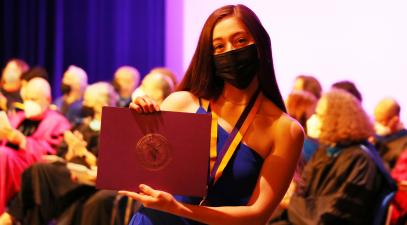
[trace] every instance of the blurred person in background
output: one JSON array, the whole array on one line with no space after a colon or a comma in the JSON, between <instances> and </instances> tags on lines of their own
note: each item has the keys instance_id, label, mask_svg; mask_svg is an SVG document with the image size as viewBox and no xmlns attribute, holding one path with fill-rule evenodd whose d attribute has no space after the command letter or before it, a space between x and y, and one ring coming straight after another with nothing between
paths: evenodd
<instances>
[{"instance_id":1,"label":"blurred person in background","mask_svg":"<svg viewBox=\"0 0 407 225\"><path fill-rule=\"evenodd\" d=\"M4 125L8 123L7 118L2 117L0 132L0 214L4 211L7 203L20 189L20 176L24 169L40 159L43 155L56 153L56 147L61 143L62 139L63 133L70 128L70 124L63 116L49 108L51 100L51 90L48 82L41 78L34 78L28 82L25 90L24 99L24 111L17 113L9 118L10 126Z\"/></svg>"},{"instance_id":2,"label":"blurred person in background","mask_svg":"<svg viewBox=\"0 0 407 225\"><path fill-rule=\"evenodd\" d=\"M2 73L1 79L0 100L0 104L1 110L8 111L14 111L13 104L15 102L22 103L22 99L20 95L21 81L21 76L24 72L28 71L29 67L26 62L20 59L11 59L6 65Z\"/></svg>"},{"instance_id":3,"label":"blurred person in background","mask_svg":"<svg viewBox=\"0 0 407 225\"><path fill-rule=\"evenodd\" d=\"M119 100L117 102L117 106L120 107L128 107L131 101L131 96L136 87L139 85L140 79L140 75L139 71L135 68L130 66L121 66L121 67L117 69L114 75L113 84L114 87L119 96Z\"/></svg>"},{"instance_id":4,"label":"blurred person in background","mask_svg":"<svg viewBox=\"0 0 407 225\"><path fill-rule=\"evenodd\" d=\"M178 86L178 81L176 76L170 69L163 67L156 67L152 69L151 69L149 73L158 73L163 74L167 76L172 80L174 85L174 89L176 89L177 84Z\"/></svg>"},{"instance_id":5,"label":"blurred person in background","mask_svg":"<svg viewBox=\"0 0 407 225\"><path fill-rule=\"evenodd\" d=\"M385 163L389 170L393 169L399 157L407 147L407 131L404 126L400 119L400 112L401 108L399 104L395 99L391 98L385 98L379 101L374 110L375 132L376 134L374 140L375 145Z\"/></svg>"},{"instance_id":6,"label":"blurred person in background","mask_svg":"<svg viewBox=\"0 0 407 225\"><path fill-rule=\"evenodd\" d=\"M359 100L348 92L338 89L333 89L321 97L317 104L316 111L314 115L316 128L311 128L318 130L318 139L320 146L315 154L305 166L302 176L303 179L288 205L286 217L272 222L273 225L291 224L300 225L315 225L350 224L354 225L363 224L372 224L377 211L375 211L382 202L382 197L395 190L392 180L388 180L389 176L374 148L367 140L375 133L370 119L362 107Z\"/></svg>"},{"instance_id":7,"label":"blurred person in background","mask_svg":"<svg viewBox=\"0 0 407 225\"><path fill-rule=\"evenodd\" d=\"M398 185L398 189L396 194L391 204L392 205L391 216L391 225L407 225L407 149L401 153L398 159L396 164L391 172L391 175Z\"/></svg>"},{"instance_id":8,"label":"blurred person in background","mask_svg":"<svg viewBox=\"0 0 407 225\"><path fill-rule=\"evenodd\" d=\"M142 96L146 95L151 98L159 104L170 94L173 92L175 87L174 80L168 74L170 73L163 73L162 70L158 70L152 69L150 73L146 75L142 81L141 85L134 91L132 95L132 99Z\"/></svg>"},{"instance_id":9,"label":"blurred person in background","mask_svg":"<svg viewBox=\"0 0 407 225\"><path fill-rule=\"evenodd\" d=\"M294 83L292 90L297 91L295 90L300 90L307 91L311 93L318 99L321 97L322 89L320 82L313 76L307 75L300 75L295 78Z\"/></svg>"},{"instance_id":10,"label":"blurred person in background","mask_svg":"<svg viewBox=\"0 0 407 225\"><path fill-rule=\"evenodd\" d=\"M57 160L50 163L42 162L34 164L25 171L22 176L22 185L21 190L9 207L6 214L3 214L4 221L8 220L25 224L36 225L47 224L53 221L57 224L66 224L79 225L77 224L95 225L110 224L111 213L116 192L104 190L98 190L93 186L96 176L89 176L86 180L78 179L75 174L67 165L68 162L82 165L94 170L97 165L97 159L99 147L98 142L100 130L102 107L107 106L115 106L118 97L111 84L104 82L97 82L87 87L84 94L82 112L83 120L69 131L64 132L64 139L57 149L57 154L64 160Z\"/></svg>"},{"instance_id":11,"label":"blurred person in background","mask_svg":"<svg viewBox=\"0 0 407 225\"><path fill-rule=\"evenodd\" d=\"M84 92L88 84L88 77L86 73L82 68L72 65L71 64L65 72L62 79L61 88L62 96L55 100L54 104L59 112L60 112L69 120L71 124L79 123L80 118L80 114L82 106L82 101Z\"/></svg>"},{"instance_id":12,"label":"blurred person in background","mask_svg":"<svg viewBox=\"0 0 407 225\"><path fill-rule=\"evenodd\" d=\"M31 68L27 71L21 75L21 82L20 95L24 100L25 89L27 85L28 81L36 77L42 78L48 81L49 77L48 78L48 73L45 69L45 68L38 66L34 66L36 67ZM16 108L23 110L24 110L24 108L22 104L17 104L19 103L15 104Z\"/></svg>"},{"instance_id":13,"label":"blurred person in background","mask_svg":"<svg viewBox=\"0 0 407 225\"><path fill-rule=\"evenodd\" d=\"M39 66L35 66L27 71L21 75L21 86L24 87L27 83L30 80L36 77L39 77L49 81L49 75L47 71L44 67Z\"/></svg>"},{"instance_id":14,"label":"blurred person in background","mask_svg":"<svg viewBox=\"0 0 407 225\"><path fill-rule=\"evenodd\" d=\"M342 80L344 81L339 81L334 83L331 87L334 88L336 88L344 90L348 92L358 99L361 103L363 99L361 94L357 87L356 86L352 81L346 80Z\"/></svg>"}]
</instances>

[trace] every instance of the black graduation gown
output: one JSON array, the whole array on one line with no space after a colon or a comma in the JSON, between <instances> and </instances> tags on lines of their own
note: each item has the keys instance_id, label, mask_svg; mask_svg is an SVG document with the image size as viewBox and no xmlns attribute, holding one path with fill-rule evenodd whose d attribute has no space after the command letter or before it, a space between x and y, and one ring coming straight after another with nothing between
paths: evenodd
<instances>
[{"instance_id":1,"label":"black graduation gown","mask_svg":"<svg viewBox=\"0 0 407 225\"><path fill-rule=\"evenodd\" d=\"M359 144L355 144L347 147L327 150L322 147L318 150L305 167L302 176L302 180L296 192L293 196L287 209L288 217L282 220L274 220L269 224L322 225L358 225L371 224L375 207L378 200L379 193L382 189L382 177L374 162L367 153L362 150Z\"/></svg>"},{"instance_id":2,"label":"black graduation gown","mask_svg":"<svg viewBox=\"0 0 407 225\"><path fill-rule=\"evenodd\" d=\"M22 186L20 191L10 206L8 212L15 218L23 224L36 225L48 224L51 220L58 224L110 224L111 210L116 193L112 191L100 191L92 186L78 184L72 181L70 172L67 168L65 163L59 162L54 163L37 163L28 168L22 175ZM80 131L83 135L84 139L87 143L87 149L97 156L99 132L91 130L88 126L82 124L73 129ZM58 150L58 155L63 156L66 152L67 147L66 143L62 143ZM72 161L86 165L85 161L81 158L77 158Z\"/></svg>"}]
</instances>

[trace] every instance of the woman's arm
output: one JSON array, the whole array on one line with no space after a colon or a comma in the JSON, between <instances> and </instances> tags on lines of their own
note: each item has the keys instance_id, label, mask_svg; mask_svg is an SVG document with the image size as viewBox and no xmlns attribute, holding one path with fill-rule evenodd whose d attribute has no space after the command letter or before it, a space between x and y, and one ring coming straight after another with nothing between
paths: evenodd
<instances>
[{"instance_id":1,"label":"woman's arm","mask_svg":"<svg viewBox=\"0 0 407 225\"><path fill-rule=\"evenodd\" d=\"M274 138L274 142L273 151L268 155L264 161L256 186L249 203L247 206L215 207L198 206L194 205L186 204L176 201L171 194L161 191L153 189L145 185L140 185L141 193L127 192L120 192L143 203L145 207L153 208L208 224L240 224L244 225L251 224L265 224L285 193L294 173L300 153L302 148L304 136L301 126L297 123L283 115L276 123L277 123L271 134Z\"/></svg>"}]
</instances>

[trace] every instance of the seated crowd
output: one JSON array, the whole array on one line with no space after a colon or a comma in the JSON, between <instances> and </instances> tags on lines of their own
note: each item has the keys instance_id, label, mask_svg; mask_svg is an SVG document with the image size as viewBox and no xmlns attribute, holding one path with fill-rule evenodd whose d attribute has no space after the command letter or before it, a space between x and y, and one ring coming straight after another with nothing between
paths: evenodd
<instances>
[{"instance_id":1,"label":"seated crowd","mask_svg":"<svg viewBox=\"0 0 407 225\"><path fill-rule=\"evenodd\" d=\"M51 98L51 89L46 71L42 68L36 67L29 69L26 63L21 60L15 59L9 61L2 72L0 99L1 112L0 127L0 224L113 224L124 224L120 219L112 218L112 212L117 193L112 191L98 190L94 187L96 173L83 177L76 173L78 166L84 166L90 171L95 173L97 167L98 141L103 106L128 107L132 97L147 95L159 103L174 90L176 83L175 75L166 68L154 68L142 81L139 87L140 74L135 67L123 66L117 69L111 82L99 82L88 85L88 78L86 73L83 69L76 66L69 66L63 75L61 87L61 96L53 102Z\"/></svg>"},{"instance_id":2,"label":"seated crowd","mask_svg":"<svg viewBox=\"0 0 407 225\"><path fill-rule=\"evenodd\" d=\"M128 107L133 98L146 95L159 104L176 89L177 81L173 73L165 68L153 68L140 83L140 74L135 67L123 66L117 69L110 82L97 82L89 85L86 72L81 68L73 65L68 67L63 76L61 86L61 96L52 102L47 72L41 67L30 68L23 60L13 59L8 62L2 72L0 95L0 187L0 224L125 224L125 219L116 217L118 194L114 191L95 189L96 173L83 177L75 174L75 168L82 166L94 172L97 167L98 140L101 123L102 106ZM302 152L303 157L298 163L297 171L285 196L277 210L270 217L269 224L383 224L388 220L391 225L407 224L407 146L407 131L400 119L401 107L395 99L386 97L379 102L371 116L361 107L362 95L352 81L338 81L324 93L318 80L314 76L300 75L295 79L292 91L286 98L287 113L302 125L307 135Z\"/></svg>"}]
</instances>

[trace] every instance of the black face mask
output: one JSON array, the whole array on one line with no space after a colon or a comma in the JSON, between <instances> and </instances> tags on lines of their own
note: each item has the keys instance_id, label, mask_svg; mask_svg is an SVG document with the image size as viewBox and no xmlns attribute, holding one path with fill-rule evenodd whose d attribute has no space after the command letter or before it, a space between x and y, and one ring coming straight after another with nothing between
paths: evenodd
<instances>
[{"instance_id":1,"label":"black face mask","mask_svg":"<svg viewBox=\"0 0 407 225\"><path fill-rule=\"evenodd\" d=\"M226 82L234 86L239 89L244 89L248 87L253 79L258 69L259 60L257 54L257 48L255 44L253 44L248 46L217 55L214 55L214 61L216 72L215 74Z\"/></svg>"},{"instance_id":2,"label":"black face mask","mask_svg":"<svg viewBox=\"0 0 407 225\"><path fill-rule=\"evenodd\" d=\"M95 113L93 107L85 106L86 105L82 106L80 114L82 118L83 116L83 118L86 117L93 117Z\"/></svg>"},{"instance_id":3,"label":"black face mask","mask_svg":"<svg viewBox=\"0 0 407 225\"><path fill-rule=\"evenodd\" d=\"M68 95L71 91L71 86L63 83L61 85L61 91L63 95Z\"/></svg>"}]
</instances>

